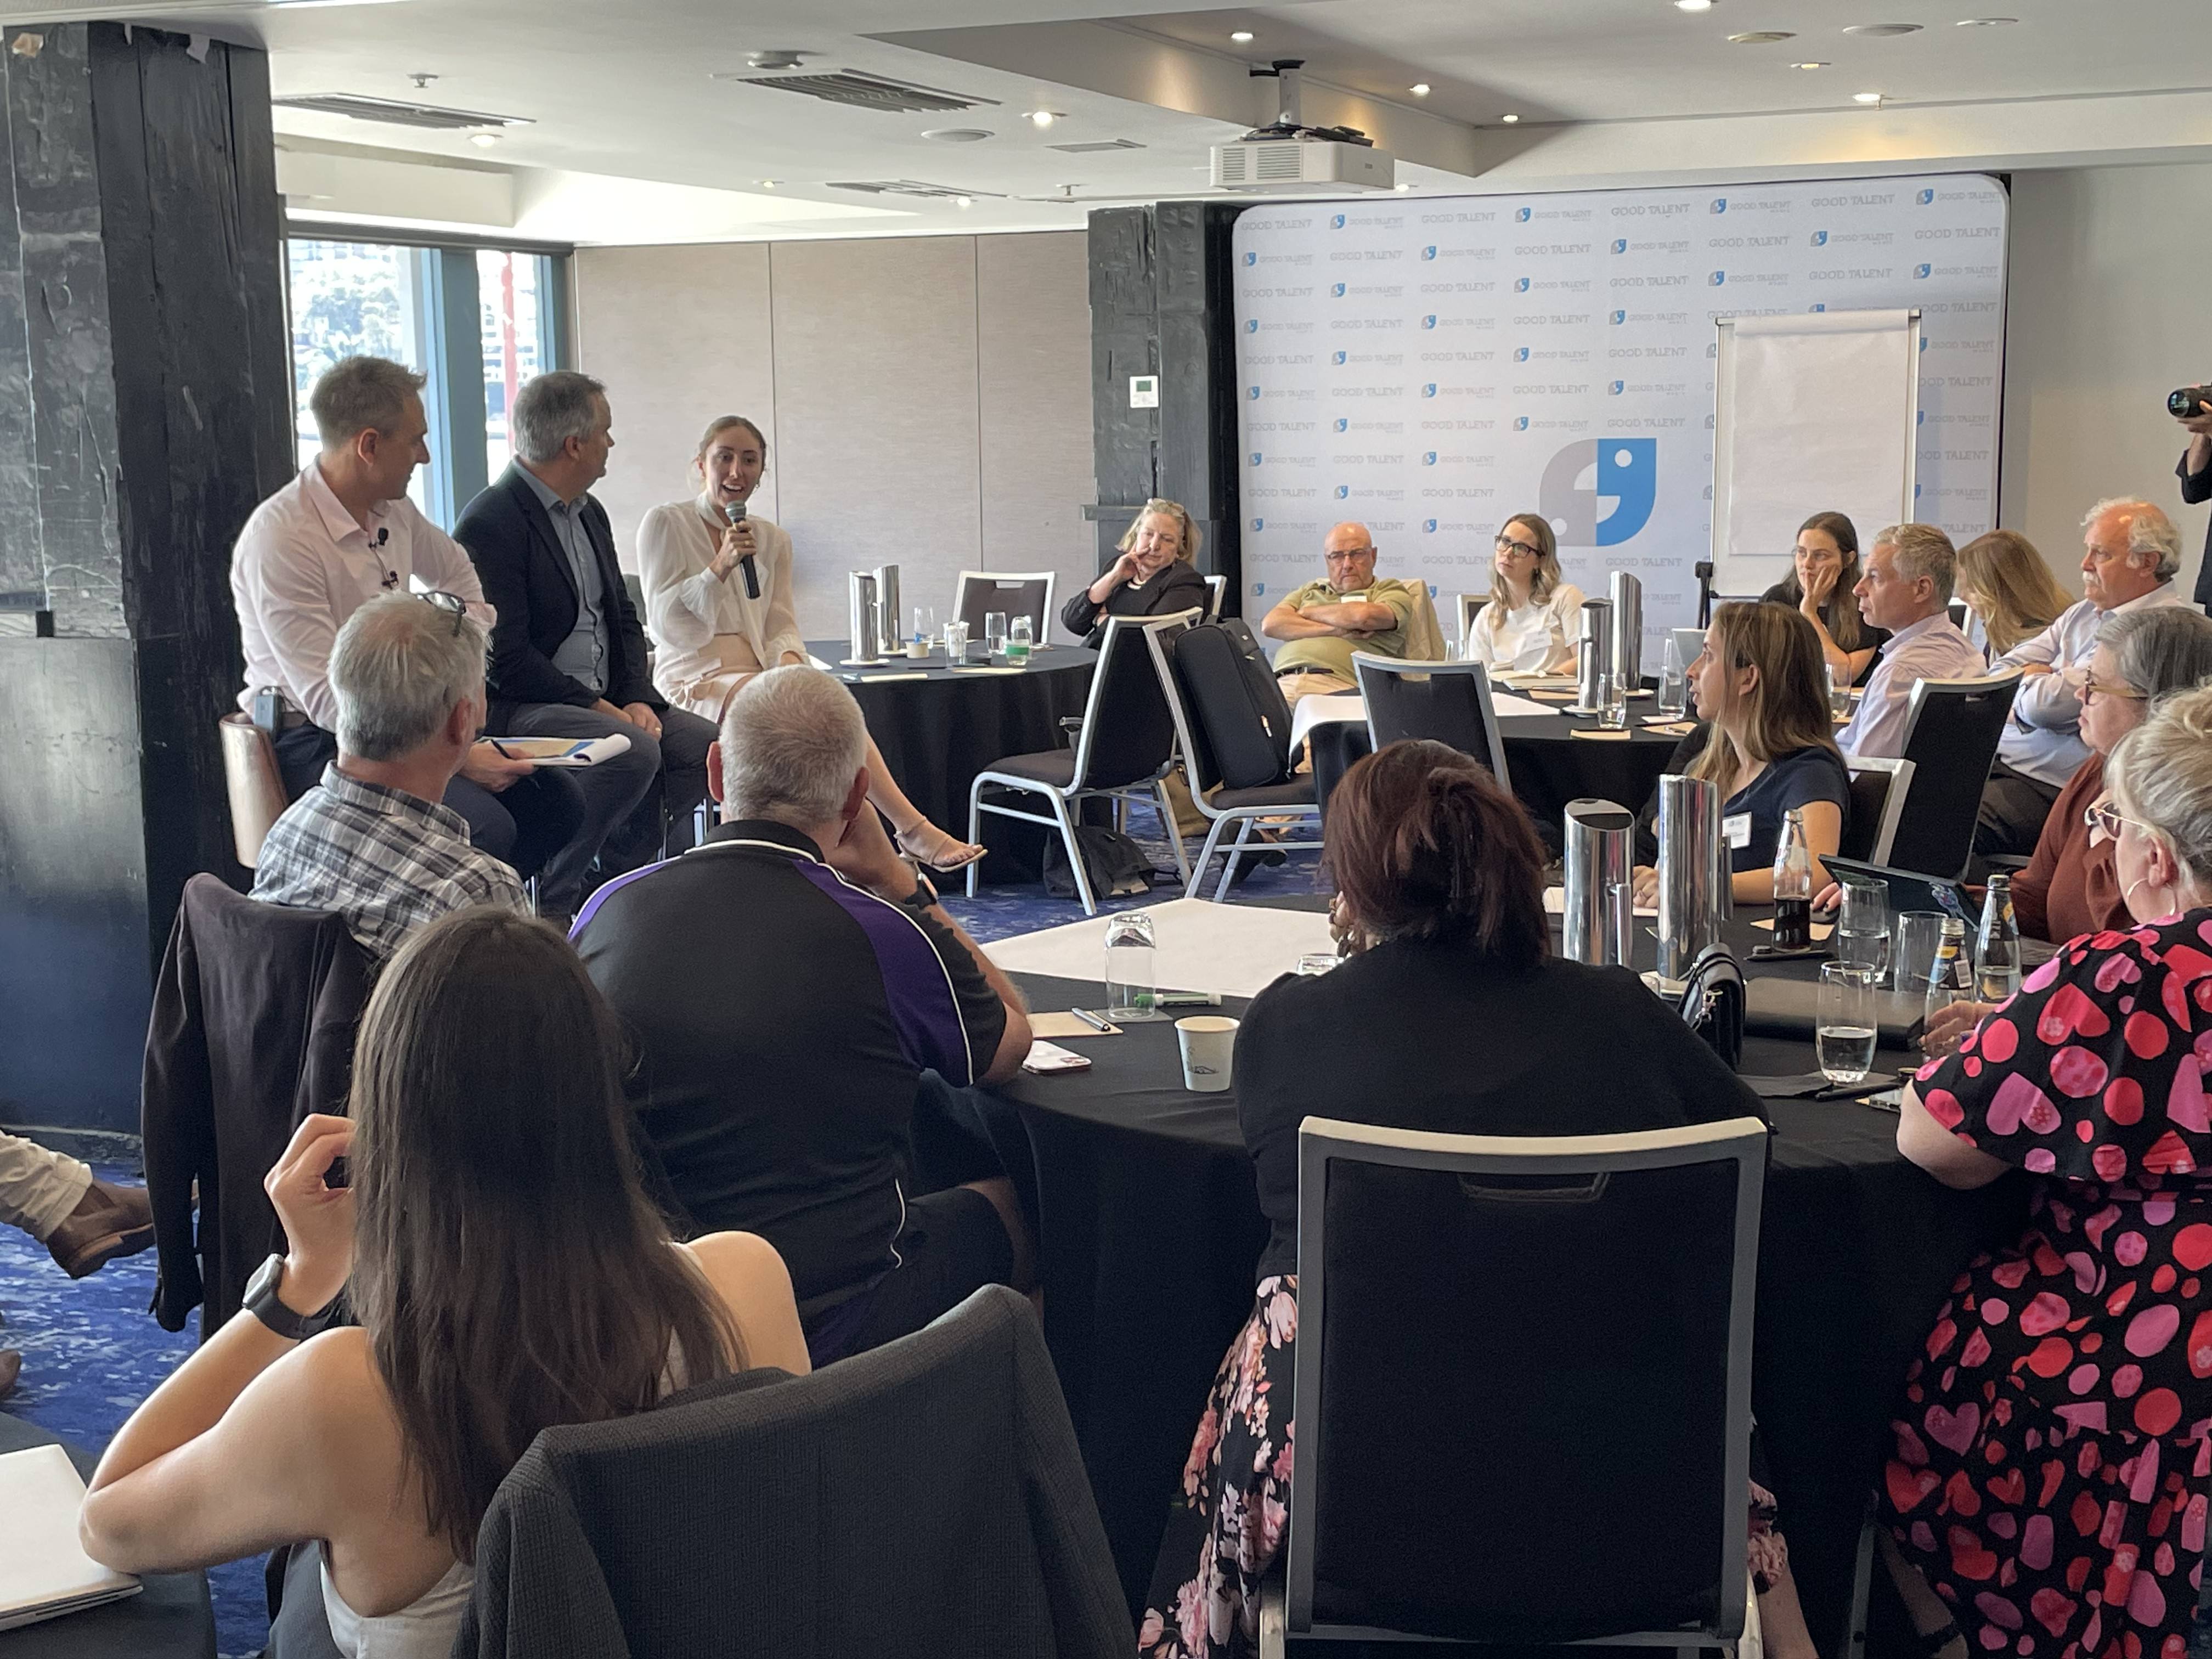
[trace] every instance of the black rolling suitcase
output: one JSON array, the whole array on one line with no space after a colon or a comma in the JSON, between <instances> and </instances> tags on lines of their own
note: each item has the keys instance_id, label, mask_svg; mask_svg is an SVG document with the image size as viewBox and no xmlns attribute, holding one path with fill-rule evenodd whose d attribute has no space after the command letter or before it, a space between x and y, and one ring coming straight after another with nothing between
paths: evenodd
<instances>
[{"instance_id":1,"label":"black rolling suitcase","mask_svg":"<svg viewBox=\"0 0 2212 1659\"><path fill-rule=\"evenodd\" d=\"M1224 786L1233 789L1257 787L1281 781L1289 776L1291 714L1266 656L1246 622L1233 618L1188 629L1175 644L1176 660L1199 737L1211 751Z\"/></svg>"}]
</instances>

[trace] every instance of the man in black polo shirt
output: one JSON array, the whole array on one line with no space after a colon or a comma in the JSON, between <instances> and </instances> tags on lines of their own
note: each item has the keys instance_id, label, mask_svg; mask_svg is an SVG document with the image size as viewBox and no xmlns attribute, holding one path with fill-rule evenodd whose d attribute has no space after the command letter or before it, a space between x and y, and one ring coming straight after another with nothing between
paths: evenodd
<instances>
[{"instance_id":1,"label":"man in black polo shirt","mask_svg":"<svg viewBox=\"0 0 2212 1659\"><path fill-rule=\"evenodd\" d=\"M987 1282L1028 1285L1031 1250L1011 1185L999 1174L917 1196L913 1174L917 1110L935 1111L944 1086L921 1087L926 1071L955 1091L1013 1077L1031 1040L1017 992L938 906L933 889L898 857L867 798L864 720L849 691L828 674L793 665L756 676L731 700L707 773L724 821L697 849L604 884L579 915L573 938L590 972L639 1047L630 1094L673 1192L698 1230L758 1231L784 1255L817 1364L917 1329Z\"/></svg>"}]
</instances>

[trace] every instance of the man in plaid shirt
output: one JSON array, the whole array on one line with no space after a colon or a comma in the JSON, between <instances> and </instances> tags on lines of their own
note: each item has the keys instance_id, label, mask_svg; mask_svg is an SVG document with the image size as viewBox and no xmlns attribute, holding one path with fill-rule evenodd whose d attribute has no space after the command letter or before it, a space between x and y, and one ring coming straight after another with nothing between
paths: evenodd
<instances>
[{"instance_id":1,"label":"man in plaid shirt","mask_svg":"<svg viewBox=\"0 0 2212 1659\"><path fill-rule=\"evenodd\" d=\"M525 908L525 894L512 868L470 845L467 821L440 800L477 738L485 713L485 635L472 617L434 599L393 592L357 609L337 634L328 672L337 704L337 758L272 827L263 846L252 896L267 902L339 913L374 965L380 968L413 929L454 909L484 902Z\"/></svg>"}]
</instances>

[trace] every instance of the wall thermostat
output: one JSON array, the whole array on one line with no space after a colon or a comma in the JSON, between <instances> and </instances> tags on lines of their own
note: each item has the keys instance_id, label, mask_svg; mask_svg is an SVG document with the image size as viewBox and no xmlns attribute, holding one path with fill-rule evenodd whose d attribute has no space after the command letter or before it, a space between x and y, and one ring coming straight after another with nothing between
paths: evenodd
<instances>
[{"instance_id":1,"label":"wall thermostat","mask_svg":"<svg viewBox=\"0 0 2212 1659\"><path fill-rule=\"evenodd\" d=\"M1159 404L1158 378L1153 375L1131 376L1129 382L1129 406L1133 409L1158 408Z\"/></svg>"}]
</instances>

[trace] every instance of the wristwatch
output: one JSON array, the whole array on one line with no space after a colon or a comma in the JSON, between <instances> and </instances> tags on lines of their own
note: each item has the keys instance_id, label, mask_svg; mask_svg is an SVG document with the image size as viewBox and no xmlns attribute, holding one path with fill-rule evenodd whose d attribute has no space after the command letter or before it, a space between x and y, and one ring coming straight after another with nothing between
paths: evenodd
<instances>
[{"instance_id":1,"label":"wristwatch","mask_svg":"<svg viewBox=\"0 0 2212 1659\"><path fill-rule=\"evenodd\" d=\"M282 1302L278 1294L286 1263L283 1254L271 1254L247 1283L242 1306L276 1335L295 1341L303 1341L323 1332L336 1322L343 1297L343 1291L317 1312L302 1316Z\"/></svg>"},{"instance_id":2,"label":"wristwatch","mask_svg":"<svg viewBox=\"0 0 2212 1659\"><path fill-rule=\"evenodd\" d=\"M915 887L907 897L896 902L900 907L919 915L937 905L940 897L927 877L915 870Z\"/></svg>"}]
</instances>

